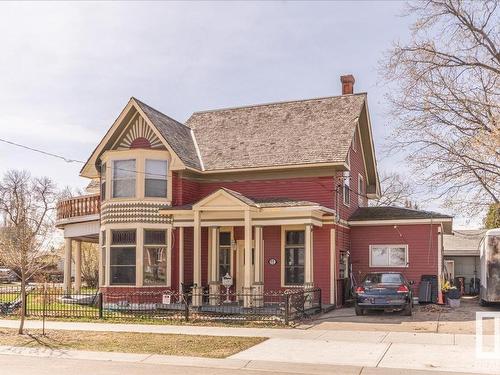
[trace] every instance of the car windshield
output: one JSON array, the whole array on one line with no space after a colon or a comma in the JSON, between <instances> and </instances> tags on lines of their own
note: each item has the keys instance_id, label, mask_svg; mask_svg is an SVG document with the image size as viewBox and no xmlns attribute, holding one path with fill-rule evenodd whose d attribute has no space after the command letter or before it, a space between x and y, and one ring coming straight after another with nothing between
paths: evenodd
<instances>
[{"instance_id":1,"label":"car windshield","mask_svg":"<svg viewBox=\"0 0 500 375\"><path fill-rule=\"evenodd\" d=\"M380 283L395 284L400 284L404 281L402 275L393 273L381 273L379 274L368 274L365 278L364 282L366 283L364 284L376 284Z\"/></svg>"}]
</instances>

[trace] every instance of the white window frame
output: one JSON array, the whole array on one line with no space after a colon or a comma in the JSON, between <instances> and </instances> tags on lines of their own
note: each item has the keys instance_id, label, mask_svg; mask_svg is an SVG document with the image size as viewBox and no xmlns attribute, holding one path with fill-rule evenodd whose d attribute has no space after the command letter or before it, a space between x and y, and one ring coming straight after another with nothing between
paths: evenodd
<instances>
[{"instance_id":1,"label":"white window frame","mask_svg":"<svg viewBox=\"0 0 500 375\"><path fill-rule=\"evenodd\" d=\"M112 160L112 165L111 186L111 198L114 199L127 199L136 198L138 193L137 188L137 182L138 178L137 169L137 159L135 158L128 158L124 159L116 159ZM122 161L134 161L135 166L134 183L134 193L132 196L128 197L116 197L115 194L115 181L117 180L115 177L115 173L116 163L120 162L124 162ZM117 179L120 180L130 180L128 179Z\"/></svg>"},{"instance_id":2,"label":"white window frame","mask_svg":"<svg viewBox=\"0 0 500 375\"><path fill-rule=\"evenodd\" d=\"M377 244L375 245L369 245L369 268L409 268L409 255L408 244ZM405 255L406 263L404 266L400 265L389 265L390 258L390 254L391 248L405 248ZM387 265L372 265L372 250L376 248L389 248L387 256Z\"/></svg>"},{"instance_id":3,"label":"white window frame","mask_svg":"<svg viewBox=\"0 0 500 375\"><path fill-rule=\"evenodd\" d=\"M145 171L143 180L144 188L144 197L147 198L167 198L169 194L169 162L167 159L163 159L151 158L146 157L144 160L144 165ZM148 161L160 161L165 163L166 167L164 179L166 183L166 188L165 195L160 197L156 197L148 196L146 194L146 183L148 179L148 174L146 170ZM158 180L160 179L159 177Z\"/></svg>"},{"instance_id":4,"label":"white window frame","mask_svg":"<svg viewBox=\"0 0 500 375\"><path fill-rule=\"evenodd\" d=\"M343 204L348 207L350 206L350 171L344 171L342 177L343 177L342 186L342 196ZM347 189L347 195L346 192L346 187Z\"/></svg>"},{"instance_id":5,"label":"white window frame","mask_svg":"<svg viewBox=\"0 0 500 375\"><path fill-rule=\"evenodd\" d=\"M365 194L364 183L364 179L362 175L360 174L358 174L358 205L359 207L363 207L364 205L364 198Z\"/></svg>"}]
</instances>

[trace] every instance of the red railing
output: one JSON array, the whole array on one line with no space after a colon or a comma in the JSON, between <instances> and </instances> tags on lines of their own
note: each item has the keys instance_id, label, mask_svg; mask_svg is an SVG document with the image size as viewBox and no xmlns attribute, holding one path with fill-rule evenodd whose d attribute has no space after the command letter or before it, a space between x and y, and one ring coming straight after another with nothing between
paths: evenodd
<instances>
[{"instance_id":1,"label":"red railing","mask_svg":"<svg viewBox=\"0 0 500 375\"><path fill-rule=\"evenodd\" d=\"M66 199L59 202L57 206L57 220L59 220L82 216L95 215L100 213L100 195L99 194L93 195L82 196Z\"/></svg>"}]
</instances>

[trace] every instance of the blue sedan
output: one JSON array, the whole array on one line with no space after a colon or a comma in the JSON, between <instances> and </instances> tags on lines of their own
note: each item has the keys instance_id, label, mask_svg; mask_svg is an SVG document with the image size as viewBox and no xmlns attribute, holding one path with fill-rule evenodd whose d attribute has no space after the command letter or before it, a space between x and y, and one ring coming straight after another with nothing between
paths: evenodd
<instances>
[{"instance_id":1,"label":"blue sedan","mask_svg":"<svg viewBox=\"0 0 500 375\"><path fill-rule=\"evenodd\" d=\"M414 282L408 282L404 276L398 272L374 272L366 275L361 284L355 289L355 309L356 315L364 315L366 310L401 310L404 315L411 316L413 306L411 286Z\"/></svg>"}]
</instances>

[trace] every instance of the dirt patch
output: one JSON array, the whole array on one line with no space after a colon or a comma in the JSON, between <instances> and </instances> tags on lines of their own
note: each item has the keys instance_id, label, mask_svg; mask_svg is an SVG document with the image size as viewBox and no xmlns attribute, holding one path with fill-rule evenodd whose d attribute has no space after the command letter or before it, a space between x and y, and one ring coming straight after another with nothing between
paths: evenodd
<instances>
[{"instance_id":1,"label":"dirt patch","mask_svg":"<svg viewBox=\"0 0 500 375\"><path fill-rule=\"evenodd\" d=\"M483 307L479 305L477 298L462 298L460 307L456 308L432 304L415 306L413 316L409 317L403 316L398 312L390 312L386 313L377 311L370 312L363 316L356 316L353 308L341 308L327 313L308 323L311 329L342 330L377 331L404 332L422 332L475 334L476 311L500 311L500 306ZM485 321L484 326L484 334L493 334L493 321Z\"/></svg>"},{"instance_id":2,"label":"dirt patch","mask_svg":"<svg viewBox=\"0 0 500 375\"><path fill-rule=\"evenodd\" d=\"M51 349L70 349L94 351L118 352L171 355L219 358L225 358L264 341L266 338L203 336L164 334L132 333L100 332L76 331L49 330L44 337L39 330L28 330L26 335L18 335L15 329L0 329L0 345L9 345L27 347L41 347Z\"/></svg>"}]
</instances>

